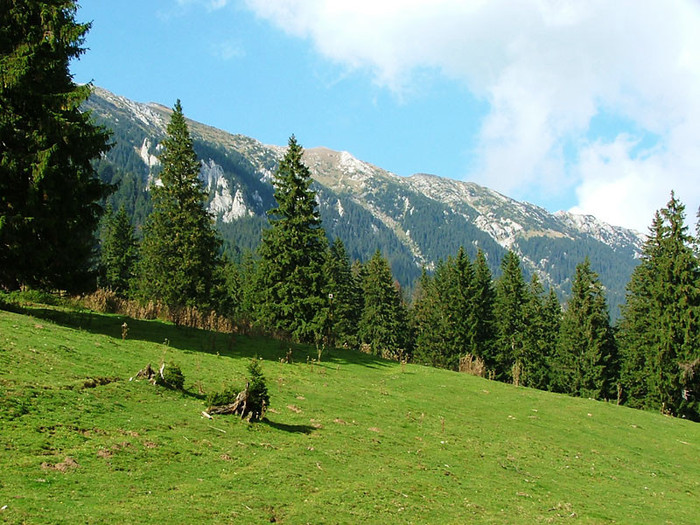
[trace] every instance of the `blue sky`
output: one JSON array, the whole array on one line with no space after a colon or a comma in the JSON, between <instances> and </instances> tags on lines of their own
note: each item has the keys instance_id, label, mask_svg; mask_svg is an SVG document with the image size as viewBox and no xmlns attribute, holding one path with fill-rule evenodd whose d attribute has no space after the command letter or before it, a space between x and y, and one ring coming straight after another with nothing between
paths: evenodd
<instances>
[{"instance_id":1,"label":"blue sky","mask_svg":"<svg viewBox=\"0 0 700 525\"><path fill-rule=\"evenodd\" d=\"M76 18L94 23L85 43L86 54L71 66L76 82L90 81L113 92L141 102L158 102L170 106L179 98L188 117L231 132L251 136L265 143L283 145L292 132L305 147L323 146L343 151L405 177L419 171L479 183L521 200L527 200L553 211L564 209L593 214L609 222L646 231L654 211L666 203L672 188L688 208L689 223L694 224L700 196L700 8L695 0L667 2L640 0L517 0L171 0L84 2Z\"/></svg>"}]
</instances>

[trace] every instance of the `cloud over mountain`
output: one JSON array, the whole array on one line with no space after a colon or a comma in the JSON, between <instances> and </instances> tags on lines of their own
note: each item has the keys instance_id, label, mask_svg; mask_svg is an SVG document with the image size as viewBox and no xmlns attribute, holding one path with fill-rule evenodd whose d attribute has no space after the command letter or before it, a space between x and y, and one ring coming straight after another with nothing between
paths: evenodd
<instances>
[{"instance_id":1,"label":"cloud over mountain","mask_svg":"<svg viewBox=\"0 0 700 525\"><path fill-rule=\"evenodd\" d=\"M491 1L433 0L338 1L334 0L246 0L246 5L258 15L292 35L310 40L320 54L352 71L370 72L375 82L402 97L412 97L423 76L437 74L461 83L470 94L489 105L476 144L477 162L465 177L520 197L575 192L578 211L594 214L610 222L645 229L654 210L662 206L674 188L692 216L700 203L700 68L700 5L690 0L660 2L627 0L579 2L571 0L495 0Z\"/></svg>"}]
</instances>

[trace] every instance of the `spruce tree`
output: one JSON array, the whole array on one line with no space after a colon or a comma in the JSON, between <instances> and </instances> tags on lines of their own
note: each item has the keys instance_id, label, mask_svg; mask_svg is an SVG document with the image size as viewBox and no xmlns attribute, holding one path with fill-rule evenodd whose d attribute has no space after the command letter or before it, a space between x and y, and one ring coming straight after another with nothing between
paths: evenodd
<instances>
[{"instance_id":1,"label":"spruce tree","mask_svg":"<svg viewBox=\"0 0 700 525\"><path fill-rule=\"evenodd\" d=\"M467 354L478 356L477 336L478 332L478 319L476 315L476 281L474 269L464 249L460 249L455 257L448 257L446 262L440 261L432 278L424 273L421 279L419 293L416 297L412 313L416 340L415 356L423 362L457 371L461 357Z\"/></svg>"},{"instance_id":2,"label":"spruce tree","mask_svg":"<svg viewBox=\"0 0 700 525\"><path fill-rule=\"evenodd\" d=\"M496 321L497 332L495 346L495 378L502 381L509 381L513 379L513 370L522 368L522 356L524 347L525 331L524 306L527 299L527 290L523 277L519 257L510 250L504 257L501 264L502 276L496 281L496 296L494 309Z\"/></svg>"},{"instance_id":3,"label":"spruce tree","mask_svg":"<svg viewBox=\"0 0 700 525\"><path fill-rule=\"evenodd\" d=\"M139 275L139 296L145 300L156 300L172 306L194 306L207 308L212 306L211 296L219 255L220 242L214 230L212 218L205 207L207 195L199 178L200 167L179 99L166 129L167 135L162 144L160 184L153 184L153 210L145 224Z\"/></svg>"},{"instance_id":4,"label":"spruce tree","mask_svg":"<svg viewBox=\"0 0 700 525\"><path fill-rule=\"evenodd\" d=\"M685 225L685 209L672 192L670 201L665 208L656 213L646 242L643 248L642 261L636 269L628 286L627 301L623 308L619 334L621 348L623 393L626 404L654 409L693 419L699 419L698 402L700 394L692 384L693 375L686 373L700 357L700 268L692 247L693 240Z\"/></svg>"},{"instance_id":5,"label":"spruce tree","mask_svg":"<svg viewBox=\"0 0 700 525\"><path fill-rule=\"evenodd\" d=\"M414 295L413 307L411 311L411 322L415 340L415 346L413 356L415 362L437 367L448 368L455 363L450 363L449 348L454 344L451 340L453 333L450 323L447 301L446 287L448 268L444 261L439 261L435 271L432 276L423 270Z\"/></svg>"},{"instance_id":6,"label":"spruce tree","mask_svg":"<svg viewBox=\"0 0 700 525\"><path fill-rule=\"evenodd\" d=\"M520 383L525 386L541 389L547 389L550 382L550 361L555 351L559 327L557 311L560 307L558 301L552 291L547 296L537 274L534 274L530 283L524 308L525 331L522 358L522 375Z\"/></svg>"},{"instance_id":7,"label":"spruce tree","mask_svg":"<svg viewBox=\"0 0 700 525\"><path fill-rule=\"evenodd\" d=\"M616 395L617 376L615 348L604 291L597 274L590 268L590 262L587 257L582 264L577 265L571 295L563 315L558 343L553 367L554 381L557 391L577 396L598 399L609 399Z\"/></svg>"},{"instance_id":8,"label":"spruce tree","mask_svg":"<svg viewBox=\"0 0 700 525\"><path fill-rule=\"evenodd\" d=\"M292 134L286 153L274 175L273 184L277 207L269 211L270 228L263 231L262 243L259 249L260 259L256 284L258 293L257 312L260 320L266 328L282 331L301 341L314 341L323 336L329 310L323 269L327 242L311 183L313 182L309 169L302 163L303 149Z\"/></svg>"},{"instance_id":9,"label":"spruce tree","mask_svg":"<svg viewBox=\"0 0 700 525\"><path fill-rule=\"evenodd\" d=\"M69 62L84 53L83 42L90 25L76 23L77 3L69 0L16 0L2 3L0 15L0 288L16 289L23 285L53 289L79 291L94 285L94 276L91 270L96 246L94 235L102 210L98 203L110 190L96 176L92 161L108 150L109 135L105 129L92 123L89 114L80 111L80 107L90 94L90 85L76 86L69 71Z\"/></svg>"},{"instance_id":10,"label":"spruce tree","mask_svg":"<svg viewBox=\"0 0 700 525\"><path fill-rule=\"evenodd\" d=\"M122 205L116 215L111 212L111 207L107 211L104 238L101 245L101 266L99 283L100 287L112 290L120 295L124 295L129 291L134 274L137 251L137 247L134 235L134 230L123 206Z\"/></svg>"},{"instance_id":11,"label":"spruce tree","mask_svg":"<svg viewBox=\"0 0 700 525\"><path fill-rule=\"evenodd\" d=\"M479 248L474 264L474 316L477 323L472 354L483 359L489 370L494 370L496 365L495 349L496 329L496 323L494 314L495 292L493 285L493 279L484 252Z\"/></svg>"},{"instance_id":12,"label":"spruce tree","mask_svg":"<svg viewBox=\"0 0 700 525\"><path fill-rule=\"evenodd\" d=\"M363 291L363 310L358 326L358 336L361 342L370 346L374 354L390 358L399 358L410 353L407 313L398 284L394 280L388 263L378 249L373 256L364 266L362 287Z\"/></svg>"},{"instance_id":13,"label":"spruce tree","mask_svg":"<svg viewBox=\"0 0 700 525\"><path fill-rule=\"evenodd\" d=\"M450 347L448 351L448 368L455 370L458 369L460 357L469 354L475 355L478 325L475 303L476 294L475 273L474 268L463 247L460 247L456 256L448 260L449 280L448 278L446 303L448 316L450 323Z\"/></svg>"},{"instance_id":14,"label":"spruce tree","mask_svg":"<svg viewBox=\"0 0 700 525\"><path fill-rule=\"evenodd\" d=\"M352 270L343 242L338 237L331 245L327 253L324 269L324 273L326 277L326 295L329 300L328 331L328 342L331 346L348 347L355 347L357 342L357 325L360 317L362 306L362 294L359 282Z\"/></svg>"},{"instance_id":15,"label":"spruce tree","mask_svg":"<svg viewBox=\"0 0 700 525\"><path fill-rule=\"evenodd\" d=\"M622 316L619 322L618 339L621 357L621 382L625 404L635 408L651 407L653 404L650 399L647 360L652 360L655 348L659 348L660 338L659 325L663 309L656 292L658 288L656 263L660 257L664 234L664 226L660 211L656 211L642 250L641 262L634 271L628 284L626 301L622 308Z\"/></svg>"}]
</instances>

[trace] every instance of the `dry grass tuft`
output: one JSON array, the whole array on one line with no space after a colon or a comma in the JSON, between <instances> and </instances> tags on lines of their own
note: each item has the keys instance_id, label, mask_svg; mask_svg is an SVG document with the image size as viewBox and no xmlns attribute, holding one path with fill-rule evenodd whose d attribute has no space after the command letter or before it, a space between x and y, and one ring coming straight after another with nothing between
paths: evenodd
<instances>
[{"instance_id":1,"label":"dry grass tuft","mask_svg":"<svg viewBox=\"0 0 700 525\"><path fill-rule=\"evenodd\" d=\"M485 377L487 372L486 367L484 361L480 357L467 354L467 355L460 357L459 366L459 372L468 373L468 374L480 377Z\"/></svg>"}]
</instances>

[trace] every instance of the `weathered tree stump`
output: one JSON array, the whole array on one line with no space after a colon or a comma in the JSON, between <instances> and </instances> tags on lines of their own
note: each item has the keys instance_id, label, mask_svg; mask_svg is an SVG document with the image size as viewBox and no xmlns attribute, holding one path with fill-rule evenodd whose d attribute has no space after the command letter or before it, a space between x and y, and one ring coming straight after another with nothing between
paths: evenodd
<instances>
[{"instance_id":1,"label":"weathered tree stump","mask_svg":"<svg viewBox=\"0 0 700 525\"><path fill-rule=\"evenodd\" d=\"M247 413L247 405L249 394L249 382L243 391L239 392L234 402L229 404L209 407L207 413L211 415L222 414L238 414L243 419Z\"/></svg>"},{"instance_id":2,"label":"weathered tree stump","mask_svg":"<svg viewBox=\"0 0 700 525\"><path fill-rule=\"evenodd\" d=\"M164 381L163 373L164 367L165 369L165 364L161 365L160 369L157 371L152 368L150 362L147 366L142 369L132 378L137 380L144 379L154 384L158 383L158 378Z\"/></svg>"}]
</instances>

